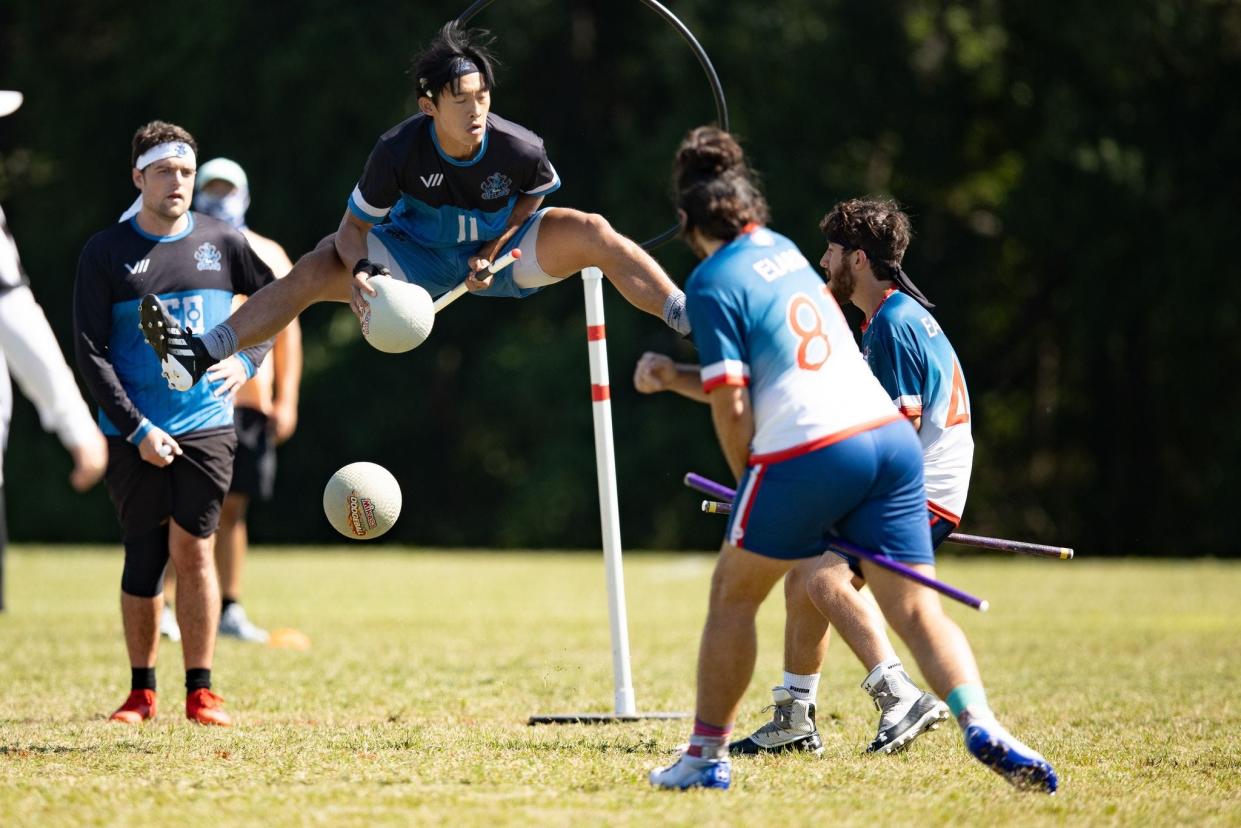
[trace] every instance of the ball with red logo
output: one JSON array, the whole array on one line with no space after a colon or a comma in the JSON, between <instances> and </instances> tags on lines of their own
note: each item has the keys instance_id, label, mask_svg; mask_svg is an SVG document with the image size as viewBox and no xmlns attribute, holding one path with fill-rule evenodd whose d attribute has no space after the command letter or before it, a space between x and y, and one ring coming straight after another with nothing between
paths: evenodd
<instances>
[{"instance_id":1,"label":"ball with red logo","mask_svg":"<svg viewBox=\"0 0 1241 828\"><path fill-rule=\"evenodd\" d=\"M379 537L388 531L398 518L402 504L402 496L399 484L393 475L381 466L368 462L355 462L340 468L330 479L325 489L323 502L325 514L330 524L345 537L355 540L365 540Z\"/></svg>"}]
</instances>

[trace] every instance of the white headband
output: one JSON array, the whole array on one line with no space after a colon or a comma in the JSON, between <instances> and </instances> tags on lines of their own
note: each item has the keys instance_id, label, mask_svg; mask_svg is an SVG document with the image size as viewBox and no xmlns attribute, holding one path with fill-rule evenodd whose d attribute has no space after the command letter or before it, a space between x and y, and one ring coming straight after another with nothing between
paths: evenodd
<instances>
[{"instance_id":1,"label":"white headband","mask_svg":"<svg viewBox=\"0 0 1241 828\"><path fill-rule=\"evenodd\" d=\"M177 141L158 144L140 155L134 166L141 171L151 164L161 160L174 157L187 159L192 162L196 162L194 150L186 143Z\"/></svg>"}]
</instances>

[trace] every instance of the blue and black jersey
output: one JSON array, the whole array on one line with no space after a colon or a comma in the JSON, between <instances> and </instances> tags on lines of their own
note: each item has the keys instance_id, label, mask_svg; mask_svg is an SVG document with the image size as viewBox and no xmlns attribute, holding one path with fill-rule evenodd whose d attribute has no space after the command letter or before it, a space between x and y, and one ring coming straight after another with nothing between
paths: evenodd
<instances>
[{"instance_id":1,"label":"blue and black jersey","mask_svg":"<svg viewBox=\"0 0 1241 828\"><path fill-rule=\"evenodd\" d=\"M548 159L541 138L526 129L494 114L489 114L481 146L474 158L459 160L446 155L439 146L431 118L419 113L381 135L367 162L362 175L348 201L349 209L359 218L373 225L387 219L423 247L439 248L490 241L502 235L519 195L546 196L560 187L560 179Z\"/></svg>"},{"instance_id":2,"label":"blue and black jersey","mask_svg":"<svg viewBox=\"0 0 1241 828\"><path fill-rule=\"evenodd\" d=\"M273 275L240 233L225 223L199 213L188 213L189 225L181 234L160 237L145 233L132 218L101 231L88 241L80 257L74 292L75 349L78 367L99 407L99 424L104 433L139 443L154 424L173 436L213 429L233 430L232 401L214 396L219 384L205 379L186 393L169 389L154 351L145 342L139 323L139 304L143 294L156 293L169 313L193 333L202 333L230 316L234 294L250 295L273 280ZM237 354L252 375L271 345L265 343Z\"/></svg>"}]
</instances>

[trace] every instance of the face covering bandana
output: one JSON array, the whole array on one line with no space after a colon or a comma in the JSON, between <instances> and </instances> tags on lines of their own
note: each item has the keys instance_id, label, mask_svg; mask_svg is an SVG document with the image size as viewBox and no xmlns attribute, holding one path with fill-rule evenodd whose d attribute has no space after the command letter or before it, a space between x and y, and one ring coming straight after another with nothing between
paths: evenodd
<instances>
[{"instance_id":1,"label":"face covering bandana","mask_svg":"<svg viewBox=\"0 0 1241 828\"><path fill-rule=\"evenodd\" d=\"M245 218L250 202L250 197L246 188L239 188L226 195L221 196L200 192L194 198L193 209L207 215L225 222L239 230L246 228Z\"/></svg>"}]
</instances>

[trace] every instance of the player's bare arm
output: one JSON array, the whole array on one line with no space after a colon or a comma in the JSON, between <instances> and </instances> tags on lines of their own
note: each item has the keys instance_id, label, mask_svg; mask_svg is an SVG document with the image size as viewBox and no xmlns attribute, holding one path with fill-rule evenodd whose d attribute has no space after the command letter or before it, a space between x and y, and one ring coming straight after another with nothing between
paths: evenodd
<instances>
[{"instance_id":1,"label":"player's bare arm","mask_svg":"<svg viewBox=\"0 0 1241 828\"><path fill-rule=\"evenodd\" d=\"M745 387L733 385L720 385L707 393L713 420L723 453L735 478L740 481L748 463L751 443L755 432L754 416L749 391Z\"/></svg>"},{"instance_id":2,"label":"player's bare arm","mask_svg":"<svg viewBox=\"0 0 1241 828\"><path fill-rule=\"evenodd\" d=\"M334 238L334 248L339 259L352 274L350 307L360 320L366 309L366 296L376 296L375 289L366 284L366 280L373 274L367 270L358 271L353 269L361 262L367 262L368 249L367 236L373 225L360 219L350 211L346 210Z\"/></svg>"},{"instance_id":3,"label":"player's bare arm","mask_svg":"<svg viewBox=\"0 0 1241 828\"><path fill-rule=\"evenodd\" d=\"M708 403L708 395L702 390L700 378L700 366L688 363L677 363L666 355L653 352L645 352L640 358L635 368L634 379L635 388L641 393L651 394L666 391L673 391L692 400L704 403Z\"/></svg>"}]
</instances>

